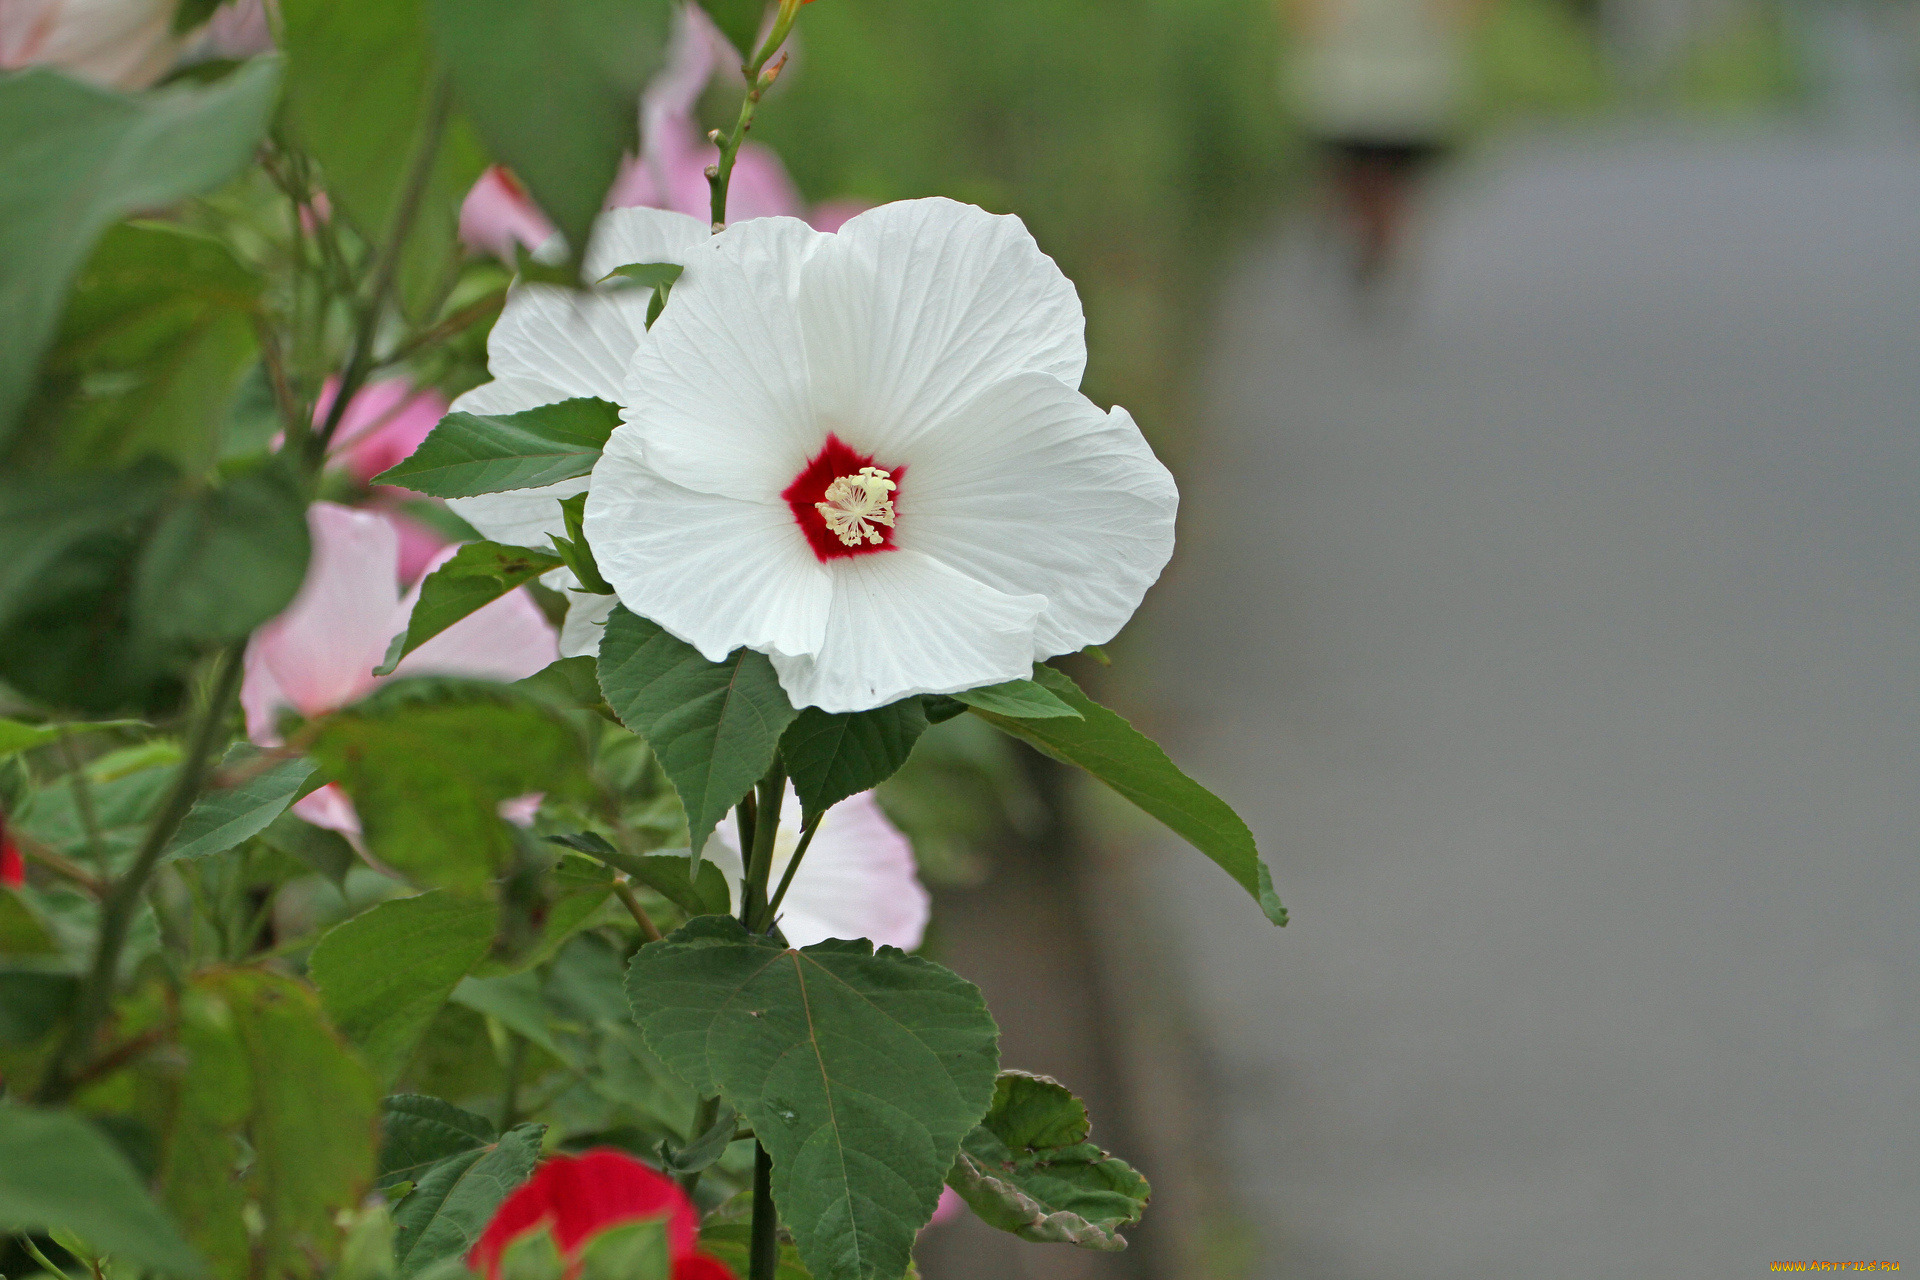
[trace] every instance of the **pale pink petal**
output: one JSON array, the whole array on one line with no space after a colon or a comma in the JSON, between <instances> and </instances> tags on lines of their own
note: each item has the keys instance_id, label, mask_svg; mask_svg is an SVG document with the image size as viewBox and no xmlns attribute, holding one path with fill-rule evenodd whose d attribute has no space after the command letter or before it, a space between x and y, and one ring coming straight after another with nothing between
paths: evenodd
<instances>
[{"instance_id":1,"label":"pale pink petal","mask_svg":"<svg viewBox=\"0 0 1920 1280\"><path fill-rule=\"evenodd\" d=\"M110 89L137 90L150 86L170 69L187 41L171 31L176 0L0 0L0 72L43 63Z\"/></svg>"},{"instance_id":2,"label":"pale pink petal","mask_svg":"<svg viewBox=\"0 0 1920 1280\"><path fill-rule=\"evenodd\" d=\"M954 1220L962 1215L966 1208L964 1200L950 1187L943 1187L937 1207L928 1225L933 1226L943 1225Z\"/></svg>"},{"instance_id":3,"label":"pale pink petal","mask_svg":"<svg viewBox=\"0 0 1920 1280\"><path fill-rule=\"evenodd\" d=\"M448 410L447 400L435 389L414 390L404 378L374 382L361 390L345 410L329 449L363 483L412 455ZM330 379L316 407L316 419L323 422L337 385L337 379Z\"/></svg>"},{"instance_id":4,"label":"pale pink petal","mask_svg":"<svg viewBox=\"0 0 1920 1280\"><path fill-rule=\"evenodd\" d=\"M544 798L544 792L538 792L499 801L497 810L501 818L512 825L522 828L530 828L533 824L538 810Z\"/></svg>"},{"instance_id":5,"label":"pale pink petal","mask_svg":"<svg viewBox=\"0 0 1920 1280\"><path fill-rule=\"evenodd\" d=\"M399 539L398 578L401 583L410 585L419 581L450 544L450 540L438 530L398 512L392 512L391 517ZM429 501L409 492L382 486L374 490L375 499Z\"/></svg>"},{"instance_id":6,"label":"pale pink petal","mask_svg":"<svg viewBox=\"0 0 1920 1280\"><path fill-rule=\"evenodd\" d=\"M201 40L200 49L206 56L241 59L272 51L275 46L265 0L234 0L221 6L210 21Z\"/></svg>"},{"instance_id":7,"label":"pale pink petal","mask_svg":"<svg viewBox=\"0 0 1920 1280\"><path fill-rule=\"evenodd\" d=\"M517 261L517 248L536 250L554 234L554 227L516 178L502 166L494 165L486 170L464 198L459 216L458 237L470 248L489 252L510 265Z\"/></svg>"},{"instance_id":8,"label":"pale pink petal","mask_svg":"<svg viewBox=\"0 0 1920 1280\"><path fill-rule=\"evenodd\" d=\"M806 219L815 230L827 233L837 232L848 221L873 207L870 202L852 198L846 198L824 202L815 206Z\"/></svg>"},{"instance_id":9,"label":"pale pink petal","mask_svg":"<svg viewBox=\"0 0 1920 1280\"><path fill-rule=\"evenodd\" d=\"M808 946L831 938L860 939L911 950L920 946L930 914L930 897L918 878L911 844L884 814L870 791L843 801L827 812L781 906L780 929L793 946ZM704 852L732 883L736 908L741 864L735 824L723 821ZM798 798L789 785L783 809L772 882L777 886L797 841L801 812Z\"/></svg>"},{"instance_id":10,"label":"pale pink petal","mask_svg":"<svg viewBox=\"0 0 1920 1280\"><path fill-rule=\"evenodd\" d=\"M528 677L558 659L557 633L527 591L516 590L459 620L406 656L393 673L394 677L440 674L508 682ZM401 619L408 617L421 588L417 584L402 603ZM457 551L449 546L428 567L429 573Z\"/></svg>"},{"instance_id":11,"label":"pale pink petal","mask_svg":"<svg viewBox=\"0 0 1920 1280\"><path fill-rule=\"evenodd\" d=\"M805 203L780 159L770 148L750 143L743 147L736 161L729 185L728 223L762 217L805 217Z\"/></svg>"},{"instance_id":12,"label":"pale pink petal","mask_svg":"<svg viewBox=\"0 0 1920 1280\"><path fill-rule=\"evenodd\" d=\"M911 844L884 814L870 791L849 798L828 811L782 905L781 930L794 945L803 946L831 938L861 938L911 951L921 944L930 913L930 897L918 879Z\"/></svg>"},{"instance_id":13,"label":"pale pink petal","mask_svg":"<svg viewBox=\"0 0 1920 1280\"><path fill-rule=\"evenodd\" d=\"M351 800L337 784L329 783L296 802L291 809L294 814L310 824L346 835L358 849L362 828L356 810Z\"/></svg>"},{"instance_id":14,"label":"pale pink petal","mask_svg":"<svg viewBox=\"0 0 1920 1280\"><path fill-rule=\"evenodd\" d=\"M373 688L372 668L378 665L396 628L398 536L387 516L317 501L307 511L314 546L305 581L289 608L257 630L250 643L249 688L243 683L242 698L248 713L250 735L267 742L279 709L287 706L308 718L350 703Z\"/></svg>"}]
</instances>

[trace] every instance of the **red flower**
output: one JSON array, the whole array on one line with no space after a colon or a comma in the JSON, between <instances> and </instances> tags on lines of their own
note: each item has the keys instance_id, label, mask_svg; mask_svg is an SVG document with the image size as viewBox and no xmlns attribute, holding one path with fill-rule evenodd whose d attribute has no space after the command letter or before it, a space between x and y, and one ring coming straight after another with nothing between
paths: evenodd
<instances>
[{"instance_id":1,"label":"red flower","mask_svg":"<svg viewBox=\"0 0 1920 1280\"><path fill-rule=\"evenodd\" d=\"M0 885L14 889L23 888L25 881L25 866L21 853L8 834L4 814L0 814Z\"/></svg>"},{"instance_id":2,"label":"red flower","mask_svg":"<svg viewBox=\"0 0 1920 1280\"><path fill-rule=\"evenodd\" d=\"M537 1172L501 1204L468 1257L469 1266L491 1280L498 1280L501 1258L508 1246L520 1237L543 1227L550 1229L572 1277L578 1274L580 1253L592 1238L604 1230L637 1220L666 1218L669 1248L674 1263L673 1280L735 1280L730 1270L716 1259L697 1252L698 1217L690 1201L673 1180L621 1151L602 1148L575 1157L559 1156L545 1162Z\"/></svg>"}]
</instances>

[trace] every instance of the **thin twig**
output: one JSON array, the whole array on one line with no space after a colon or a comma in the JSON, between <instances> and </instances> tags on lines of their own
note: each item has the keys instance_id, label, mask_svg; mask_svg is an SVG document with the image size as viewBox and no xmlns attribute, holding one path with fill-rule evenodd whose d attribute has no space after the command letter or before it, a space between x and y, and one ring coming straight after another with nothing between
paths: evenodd
<instances>
[{"instance_id":1,"label":"thin twig","mask_svg":"<svg viewBox=\"0 0 1920 1280\"><path fill-rule=\"evenodd\" d=\"M38 1092L37 1101L43 1105L62 1103L73 1091L78 1071L110 1009L121 956L136 909L167 845L204 786L211 769L214 750L226 731L227 714L237 695L241 681L245 643L239 640L221 652L208 701L195 726L187 751L164 806L153 821L130 868L114 882L103 902L91 969L83 981L72 1016Z\"/></svg>"},{"instance_id":2,"label":"thin twig","mask_svg":"<svg viewBox=\"0 0 1920 1280\"><path fill-rule=\"evenodd\" d=\"M614 892L633 918L648 942L659 942L662 936L657 926L653 923L627 881L617 877L614 882Z\"/></svg>"}]
</instances>

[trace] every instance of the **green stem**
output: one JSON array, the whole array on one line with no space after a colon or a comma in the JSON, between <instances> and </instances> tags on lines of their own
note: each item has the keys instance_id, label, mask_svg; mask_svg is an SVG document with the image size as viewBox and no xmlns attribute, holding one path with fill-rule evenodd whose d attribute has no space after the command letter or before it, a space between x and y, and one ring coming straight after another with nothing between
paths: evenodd
<instances>
[{"instance_id":1,"label":"green stem","mask_svg":"<svg viewBox=\"0 0 1920 1280\"><path fill-rule=\"evenodd\" d=\"M697 1106L689 1141L696 1140L714 1126L717 1120L721 1103L719 1096L714 1096L700 1099ZM694 1171L682 1175L679 1180L682 1190L688 1197L692 1196L704 1171Z\"/></svg>"},{"instance_id":2,"label":"green stem","mask_svg":"<svg viewBox=\"0 0 1920 1280\"><path fill-rule=\"evenodd\" d=\"M36 1099L43 1105L57 1104L70 1096L103 1021L110 1011L121 956L137 907L166 847L206 783L227 730L227 716L241 686L245 640L232 643L218 658L209 698L195 726L179 773L161 811L152 823L130 868L113 883L103 904L91 968L83 983L67 1030L55 1052Z\"/></svg>"},{"instance_id":3,"label":"green stem","mask_svg":"<svg viewBox=\"0 0 1920 1280\"><path fill-rule=\"evenodd\" d=\"M372 270L369 298L357 324L352 351L325 421L315 438L317 449L322 455L338 428L349 403L375 367L373 351L382 312L396 280L402 252L428 188L452 106L451 86L443 75L436 83L424 133L412 158L406 182Z\"/></svg>"},{"instance_id":4,"label":"green stem","mask_svg":"<svg viewBox=\"0 0 1920 1280\"><path fill-rule=\"evenodd\" d=\"M718 233L725 227L730 180L740 150L751 127L762 94L777 78L785 62L784 56L769 69L768 64L791 30L802 0L781 0L775 22L767 40L754 57L742 66L748 89L732 132L721 136L716 129L712 137L721 152L717 162L707 170L711 193L712 232Z\"/></svg>"},{"instance_id":5,"label":"green stem","mask_svg":"<svg viewBox=\"0 0 1920 1280\"><path fill-rule=\"evenodd\" d=\"M804 823L801 836L777 889L767 909L768 923L777 919L778 912L786 894L824 816L824 811L815 814Z\"/></svg>"},{"instance_id":6,"label":"green stem","mask_svg":"<svg viewBox=\"0 0 1920 1280\"><path fill-rule=\"evenodd\" d=\"M754 837L746 870L747 878L742 904L742 920L750 932L758 933L766 928L768 923L767 894L786 785L783 763L776 755L775 762L758 786Z\"/></svg>"},{"instance_id":7,"label":"green stem","mask_svg":"<svg viewBox=\"0 0 1920 1280\"><path fill-rule=\"evenodd\" d=\"M509 1032L511 1038L508 1061L505 1067L505 1081L499 1126L500 1131L504 1133L512 1128L518 1121L518 1105L520 1085L529 1045L525 1037Z\"/></svg>"},{"instance_id":8,"label":"green stem","mask_svg":"<svg viewBox=\"0 0 1920 1280\"><path fill-rule=\"evenodd\" d=\"M89 781L72 746L71 734L63 724L59 731L58 741L61 755L69 773L69 784L86 839L89 857L93 864L96 875L104 879L112 875L107 861Z\"/></svg>"},{"instance_id":9,"label":"green stem","mask_svg":"<svg viewBox=\"0 0 1920 1280\"><path fill-rule=\"evenodd\" d=\"M660 940L662 936L657 926L653 923L631 887L624 879L615 879L613 892L637 924L647 942L655 942Z\"/></svg>"},{"instance_id":10,"label":"green stem","mask_svg":"<svg viewBox=\"0 0 1920 1280\"><path fill-rule=\"evenodd\" d=\"M779 1255L777 1211L771 1191L772 1161L764 1146L756 1141L750 1245L750 1272L748 1280L775 1280Z\"/></svg>"}]
</instances>

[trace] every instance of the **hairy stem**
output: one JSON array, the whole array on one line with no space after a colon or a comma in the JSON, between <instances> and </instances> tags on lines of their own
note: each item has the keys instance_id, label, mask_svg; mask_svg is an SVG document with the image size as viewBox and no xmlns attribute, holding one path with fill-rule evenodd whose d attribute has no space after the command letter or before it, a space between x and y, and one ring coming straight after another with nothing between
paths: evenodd
<instances>
[{"instance_id":1,"label":"hairy stem","mask_svg":"<svg viewBox=\"0 0 1920 1280\"><path fill-rule=\"evenodd\" d=\"M716 233L725 228L730 179L740 150L751 127L762 93L774 83L786 61L785 55L768 65L790 32L802 0L781 0L774 25L767 39L752 59L742 65L748 88L732 133L723 135L716 130L710 136L719 148L719 159L706 170L711 192L712 231Z\"/></svg>"},{"instance_id":2,"label":"hairy stem","mask_svg":"<svg viewBox=\"0 0 1920 1280\"><path fill-rule=\"evenodd\" d=\"M717 1120L721 1103L717 1096L703 1098L698 1102L689 1141L696 1140L712 1128ZM701 1178L703 1171L694 1171L681 1175L679 1180L683 1192L691 1197Z\"/></svg>"},{"instance_id":3,"label":"hairy stem","mask_svg":"<svg viewBox=\"0 0 1920 1280\"><path fill-rule=\"evenodd\" d=\"M195 725L180 770L163 807L150 826L132 865L113 883L103 903L91 967L82 984L74 1012L38 1092L37 1100L44 1105L63 1102L76 1087L101 1025L109 1013L121 955L138 905L165 849L210 776L218 749L225 736L227 717L241 685L245 640L231 643L218 658L209 698Z\"/></svg>"},{"instance_id":4,"label":"hairy stem","mask_svg":"<svg viewBox=\"0 0 1920 1280\"><path fill-rule=\"evenodd\" d=\"M451 86L443 75L435 85L425 130L411 160L405 184L386 236L373 265L369 295L357 324L351 353L323 425L314 438L316 449L323 454L340 424L348 405L375 367L373 352L382 313L397 278L402 252L429 185L452 106Z\"/></svg>"},{"instance_id":5,"label":"hairy stem","mask_svg":"<svg viewBox=\"0 0 1920 1280\"><path fill-rule=\"evenodd\" d=\"M768 888L786 785L783 763L776 757L775 763L758 785L757 810L751 854L746 863L746 883L742 903L742 921L751 932L758 933L768 925Z\"/></svg>"},{"instance_id":6,"label":"hairy stem","mask_svg":"<svg viewBox=\"0 0 1920 1280\"><path fill-rule=\"evenodd\" d=\"M773 923L777 918L779 909L801 863L824 816L824 811L815 814L804 823L800 838L776 891L767 908L768 924Z\"/></svg>"},{"instance_id":7,"label":"hairy stem","mask_svg":"<svg viewBox=\"0 0 1920 1280\"><path fill-rule=\"evenodd\" d=\"M750 1245L750 1272L748 1280L774 1280L778 1263L777 1211L771 1191L772 1161L764 1146L756 1141Z\"/></svg>"},{"instance_id":8,"label":"hairy stem","mask_svg":"<svg viewBox=\"0 0 1920 1280\"><path fill-rule=\"evenodd\" d=\"M623 879L615 879L613 892L632 917L648 942L659 941L662 936L657 926L653 923L628 882Z\"/></svg>"}]
</instances>

